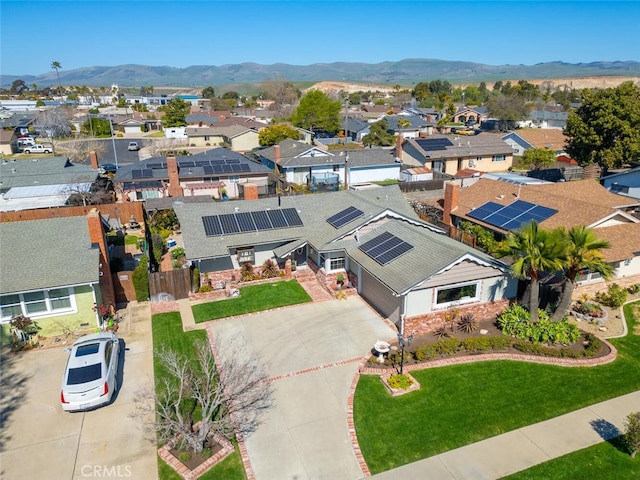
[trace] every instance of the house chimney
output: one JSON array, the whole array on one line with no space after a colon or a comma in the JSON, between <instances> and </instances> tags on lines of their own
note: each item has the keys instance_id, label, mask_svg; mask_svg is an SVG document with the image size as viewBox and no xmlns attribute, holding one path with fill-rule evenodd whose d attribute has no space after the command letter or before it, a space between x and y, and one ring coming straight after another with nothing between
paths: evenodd
<instances>
[{"instance_id":1,"label":"house chimney","mask_svg":"<svg viewBox=\"0 0 640 480\"><path fill-rule=\"evenodd\" d=\"M445 184L444 208L443 219L443 223L449 225L453 225L451 217L451 212L457 209L458 205L459 186L458 183L450 181Z\"/></svg>"},{"instance_id":2,"label":"house chimney","mask_svg":"<svg viewBox=\"0 0 640 480\"><path fill-rule=\"evenodd\" d=\"M403 156L403 153L402 146L404 142L404 138L401 134L396 137L396 149L395 154L396 158L402 160Z\"/></svg>"},{"instance_id":3,"label":"house chimney","mask_svg":"<svg viewBox=\"0 0 640 480\"><path fill-rule=\"evenodd\" d=\"M183 196L183 191L182 187L180 183L179 175L179 171L177 163L177 159L174 155L170 157L167 157L167 165L169 180L169 186L168 193L170 197Z\"/></svg>"},{"instance_id":4,"label":"house chimney","mask_svg":"<svg viewBox=\"0 0 640 480\"><path fill-rule=\"evenodd\" d=\"M115 307L116 302L115 295L109 262L109 257L107 249L107 244L103 228L102 219L99 212L96 208L92 208L87 215L88 229L91 245L97 245L100 251L99 260L99 269L100 273L99 282L102 300L103 305L112 305Z\"/></svg>"},{"instance_id":5,"label":"house chimney","mask_svg":"<svg viewBox=\"0 0 640 480\"><path fill-rule=\"evenodd\" d=\"M91 166L93 169L97 170L99 167L97 155L95 151L91 151L90 150L89 155Z\"/></svg>"},{"instance_id":6,"label":"house chimney","mask_svg":"<svg viewBox=\"0 0 640 480\"><path fill-rule=\"evenodd\" d=\"M276 144L274 147L275 163L279 165L281 157L280 146Z\"/></svg>"}]
</instances>

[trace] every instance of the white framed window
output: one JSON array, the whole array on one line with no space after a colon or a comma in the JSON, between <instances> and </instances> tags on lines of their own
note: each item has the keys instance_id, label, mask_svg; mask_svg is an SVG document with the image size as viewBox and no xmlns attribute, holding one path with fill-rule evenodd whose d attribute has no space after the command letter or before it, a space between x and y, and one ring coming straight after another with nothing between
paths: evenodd
<instances>
[{"instance_id":1,"label":"white framed window","mask_svg":"<svg viewBox=\"0 0 640 480\"><path fill-rule=\"evenodd\" d=\"M582 269L578 274L576 278L576 282L583 283L589 282L598 281L602 280L602 275L598 272L592 272L587 269Z\"/></svg>"},{"instance_id":2,"label":"white framed window","mask_svg":"<svg viewBox=\"0 0 640 480\"><path fill-rule=\"evenodd\" d=\"M241 177L233 175L228 177L230 182L233 183L239 183Z\"/></svg>"},{"instance_id":3,"label":"white framed window","mask_svg":"<svg viewBox=\"0 0 640 480\"><path fill-rule=\"evenodd\" d=\"M492 157L492 161L495 162L502 162L506 160L505 155L495 155Z\"/></svg>"},{"instance_id":4,"label":"white framed window","mask_svg":"<svg viewBox=\"0 0 640 480\"><path fill-rule=\"evenodd\" d=\"M15 316L22 315L35 318L59 313L72 312L76 308L74 295L70 288L58 288L56 289L28 292L17 294L4 295L0 296L0 319L5 323Z\"/></svg>"},{"instance_id":5,"label":"white framed window","mask_svg":"<svg viewBox=\"0 0 640 480\"><path fill-rule=\"evenodd\" d=\"M476 281L440 287L435 289L435 305L440 308L445 308L449 306L479 301L480 299L480 282Z\"/></svg>"},{"instance_id":6,"label":"white framed window","mask_svg":"<svg viewBox=\"0 0 640 480\"><path fill-rule=\"evenodd\" d=\"M337 258L333 258L329 259L329 271L331 271L340 270L345 268L345 257L335 257Z\"/></svg>"}]
</instances>

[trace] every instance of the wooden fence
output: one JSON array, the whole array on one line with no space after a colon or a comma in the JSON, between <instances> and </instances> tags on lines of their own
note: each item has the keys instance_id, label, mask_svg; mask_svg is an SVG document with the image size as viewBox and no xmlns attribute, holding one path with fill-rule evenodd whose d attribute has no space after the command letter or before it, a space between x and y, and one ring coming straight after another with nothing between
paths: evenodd
<instances>
[{"instance_id":1,"label":"wooden fence","mask_svg":"<svg viewBox=\"0 0 640 480\"><path fill-rule=\"evenodd\" d=\"M158 303L170 301L174 301L179 299L188 298L192 283L191 269L176 269L163 272L149 273L149 290L151 303Z\"/></svg>"},{"instance_id":2,"label":"wooden fence","mask_svg":"<svg viewBox=\"0 0 640 480\"><path fill-rule=\"evenodd\" d=\"M119 219L121 224L128 223L132 215L138 222L142 223L143 217L143 202L130 202L124 203L105 204L82 206L68 206L28 210L5 212L0 212L0 222L35 220L53 218L61 218L81 216L86 216L92 209L96 208L104 216Z\"/></svg>"}]
</instances>

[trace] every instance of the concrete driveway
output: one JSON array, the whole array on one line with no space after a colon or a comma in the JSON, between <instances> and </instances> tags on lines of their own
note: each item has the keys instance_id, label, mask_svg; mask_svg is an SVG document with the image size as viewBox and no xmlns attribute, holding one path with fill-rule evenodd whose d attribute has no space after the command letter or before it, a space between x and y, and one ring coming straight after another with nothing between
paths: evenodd
<instances>
[{"instance_id":1,"label":"concrete driveway","mask_svg":"<svg viewBox=\"0 0 640 480\"><path fill-rule=\"evenodd\" d=\"M138 424L127 416L133 409L133 395L139 388L153 383L152 344L150 330L150 314L148 305L139 306L135 302L129 306L118 333L126 349L121 357L120 388L113 404L87 413L64 413L60 406L60 383L67 356L62 347L3 355L2 367L0 411L2 415L0 466L0 477L9 479L22 478L78 479L95 478L134 478L157 479L156 448L144 435Z\"/></svg>"},{"instance_id":2,"label":"concrete driveway","mask_svg":"<svg viewBox=\"0 0 640 480\"><path fill-rule=\"evenodd\" d=\"M210 335L224 339L239 336L245 337L248 347L255 349L263 358L273 383L275 405L263 418L264 422L253 435L246 439L246 447L255 476L259 480L279 479L294 480L342 479L355 480L363 477L353 450L347 424L347 398L358 364L369 352L377 339L389 339L395 336L394 330L389 326L358 297L349 297L348 300L335 300L316 303L243 317L209 323L207 327Z\"/></svg>"}]
</instances>

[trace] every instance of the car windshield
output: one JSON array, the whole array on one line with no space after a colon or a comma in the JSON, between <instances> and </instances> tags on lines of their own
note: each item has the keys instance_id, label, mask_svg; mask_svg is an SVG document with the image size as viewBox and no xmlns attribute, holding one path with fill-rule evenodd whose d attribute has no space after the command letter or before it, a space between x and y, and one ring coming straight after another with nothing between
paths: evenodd
<instances>
[{"instance_id":1,"label":"car windshield","mask_svg":"<svg viewBox=\"0 0 640 480\"><path fill-rule=\"evenodd\" d=\"M75 356L77 357L81 357L86 355L90 355L98 353L100 345L99 343L93 343L95 344L82 345L77 347L77 348Z\"/></svg>"},{"instance_id":2,"label":"car windshield","mask_svg":"<svg viewBox=\"0 0 640 480\"><path fill-rule=\"evenodd\" d=\"M67 380L67 385L77 385L92 382L101 378L101 364L100 363L82 367L69 369Z\"/></svg>"}]
</instances>

